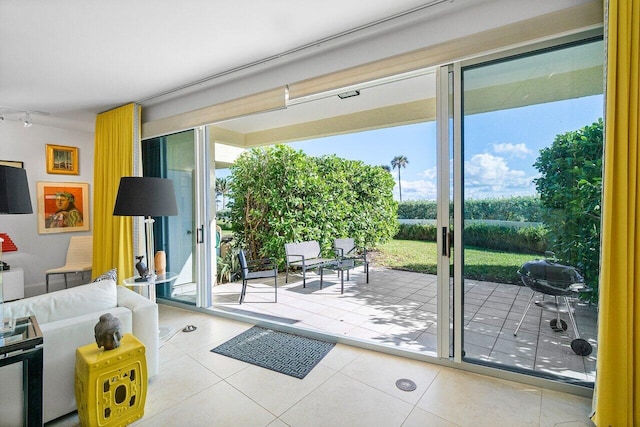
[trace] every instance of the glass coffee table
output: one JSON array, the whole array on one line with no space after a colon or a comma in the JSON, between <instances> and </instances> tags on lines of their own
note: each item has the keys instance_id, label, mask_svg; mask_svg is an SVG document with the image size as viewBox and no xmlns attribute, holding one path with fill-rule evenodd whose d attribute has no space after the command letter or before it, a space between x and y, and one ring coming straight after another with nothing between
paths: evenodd
<instances>
[{"instance_id":1,"label":"glass coffee table","mask_svg":"<svg viewBox=\"0 0 640 427\"><path fill-rule=\"evenodd\" d=\"M43 416L43 337L35 316L30 316L16 319L15 328L12 332L4 333L0 338L0 368L14 363L23 362L23 382L22 386L23 396L23 426L42 426Z\"/></svg>"}]
</instances>

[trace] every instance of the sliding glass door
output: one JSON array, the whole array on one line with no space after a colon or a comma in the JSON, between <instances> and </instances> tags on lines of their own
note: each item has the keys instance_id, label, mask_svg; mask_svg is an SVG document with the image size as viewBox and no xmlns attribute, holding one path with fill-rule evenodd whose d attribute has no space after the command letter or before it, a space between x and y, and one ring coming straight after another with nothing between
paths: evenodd
<instances>
[{"instance_id":1,"label":"sliding glass door","mask_svg":"<svg viewBox=\"0 0 640 427\"><path fill-rule=\"evenodd\" d=\"M597 307L600 187L602 162L603 72L603 41L585 42L461 68L462 98L460 165L462 171L457 202L460 207L462 277L460 290L463 303L461 339L463 360L579 383L593 383L597 353Z\"/></svg>"},{"instance_id":2,"label":"sliding glass door","mask_svg":"<svg viewBox=\"0 0 640 427\"><path fill-rule=\"evenodd\" d=\"M208 218L209 203L207 197L198 197L208 186L207 157L201 129L196 129L142 141L143 175L167 178L173 181L178 205L178 216L157 218L154 229L155 249L166 251L166 270L176 275L175 279L157 285L157 297L201 306L202 295L208 295L200 289L207 286L211 275L210 250L210 230Z\"/></svg>"}]
</instances>

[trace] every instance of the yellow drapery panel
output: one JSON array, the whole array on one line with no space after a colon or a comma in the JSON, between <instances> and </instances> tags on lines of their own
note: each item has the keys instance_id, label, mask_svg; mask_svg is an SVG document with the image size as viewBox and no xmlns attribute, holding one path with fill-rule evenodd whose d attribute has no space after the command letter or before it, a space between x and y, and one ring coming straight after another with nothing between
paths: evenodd
<instances>
[{"instance_id":1,"label":"yellow drapery panel","mask_svg":"<svg viewBox=\"0 0 640 427\"><path fill-rule=\"evenodd\" d=\"M599 426L640 426L640 309L640 200L638 193L640 189L638 124L640 120L640 76L638 68L640 61L640 2L627 0L607 0L607 59L603 213L598 345L594 422Z\"/></svg>"},{"instance_id":2,"label":"yellow drapery panel","mask_svg":"<svg viewBox=\"0 0 640 427\"><path fill-rule=\"evenodd\" d=\"M133 252L133 226L131 217L112 216L121 176L133 176L134 151L138 144L140 105L129 104L100 114L96 118L94 157L94 220L93 275L97 276L114 267L118 269L118 278L120 283L127 277L133 276L134 257Z\"/></svg>"}]
</instances>

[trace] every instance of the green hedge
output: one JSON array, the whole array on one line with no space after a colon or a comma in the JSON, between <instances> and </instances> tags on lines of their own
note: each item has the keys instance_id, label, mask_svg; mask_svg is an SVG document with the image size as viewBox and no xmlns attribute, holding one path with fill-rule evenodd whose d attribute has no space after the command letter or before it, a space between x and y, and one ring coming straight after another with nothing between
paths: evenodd
<instances>
[{"instance_id":1,"label":"green hedge","mask_svg":"<svg viewBox=\"0 0 640 427\"><path fill-rule=\"evenodd\" d=\"M528 227L508 227L476 223L465 226L464 235L464 245L473 247L521 253L529 253L533 254L544 253L547 248L547 231L544 226ZM428 224L400 224L399 231L394 238L404 240L437 241L437 226Z\"/></svg>"},{"instance_id":2,"label":"green hedge","mask_svg":"<svg viewBox=\"0 0 640 427\"><path fill-rule=\"evenodd\" d=\"M466 200L464 203L464 219L517 221L526 222L542 222L543 214L543 209L539 197L535 196L524 197L518 197L472 200ZM405 201L398 204L398 218L403 219L435 219L437 211L436 201Z\"/></svg>"}]
</instances>

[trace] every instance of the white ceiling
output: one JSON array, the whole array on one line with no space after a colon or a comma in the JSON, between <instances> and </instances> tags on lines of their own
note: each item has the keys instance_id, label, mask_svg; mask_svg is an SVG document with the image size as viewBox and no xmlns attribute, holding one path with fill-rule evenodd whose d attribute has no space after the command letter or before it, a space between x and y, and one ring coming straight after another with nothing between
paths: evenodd
<instances>
[{"instance_id":1,"label":"white ceiling","mask_svg":"<svg viewBox=\"0 0 640 427\"><path fill-rule=\"evenodd\" d=\"M92 130L96 114L129 102L143 100L202 79L291 50L328 37L396 15L433 2L422 0L188 0L180 2L165 0L48 0L0 0L0 112L9 120L18 120L22 113L13 109L32 111L34 124L51 121L75 123Z\"/></svg>"}]
</instances>

